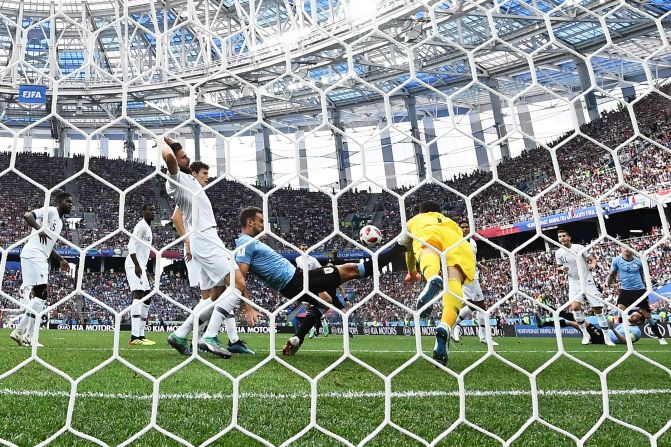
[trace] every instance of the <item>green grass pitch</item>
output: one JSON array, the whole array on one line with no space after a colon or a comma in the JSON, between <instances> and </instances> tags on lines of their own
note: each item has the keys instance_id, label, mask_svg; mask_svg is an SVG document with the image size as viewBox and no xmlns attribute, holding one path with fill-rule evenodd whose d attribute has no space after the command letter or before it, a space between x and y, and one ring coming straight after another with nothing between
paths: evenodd
<instances>
[{"instance_id":1,"label":"green grass pitch","mask_svg":"<svg viewBox=\"0 0 671 447\"><path fill-rule=\"evenodd\" d=\"M264 445L246 434L245 429L276 445L286 442L310 424L310 383L273 359L239 381L239 405L234 410L232 381L197 359L165 378L159 385L155 424L194 445L201 445L230 425L234 416L242 430L233 429L208 446L259 446ZM460 345L452 344L449 366L458 373L465 371L465 419L507 441L532 417L531 379L492 354L476 367L471 366L487 355L487 347L466 336ZM94 436L109 445L119 445L151 424L153 383L116 360L79 382L70 425L76 432ZM0 381L0 439L21 446L31 446L47 440L66 425L71 384L34 360ZM316 423L357 446L385 421L385 384L381 377L348 358L322 377L317 384ZM459 385L457 379L420 357L391 379L390 422L430 442L453 425L460 415ZM601 378L594 372L563 355L537 375L539 417L582 439L604 414ZM607 374L609 415L655 435L671 420L671 386L669 372L632 354ZM113 333L71 331L42 331L40 338L45 347L38 350L39 357L75 379L112 357ZM416 355L415 337L385 336L357 336L349 341L353 356L388 376ZM166 334L149 333L157 343L154 347L128 347L128 332L120 337L120 357L154 377L160 377L186 360L165 344ZM500 338L496 353L528 372L536 371L556 354L556 339L538 338ZM296 356L283 359L312 378L342 357L343 337L331 336L307 340ZM584 442L586 446L632 447L652 445L647 436L608 419ZM221 360L206 354L202 358L236 378L268 358L270 342L269 335L250 335L244 338L257 355ZM626 347L583 346L574 338L564 340L566 351L602 372L624 356ZM534 421L511 446L575 446L574 440ZM498 446L501 442L463 423L436 444L440 446ZM9 338L9 330L0 330L0 375L30 357L30 349L17 346ZM422 446L417 440L387 424L366 446ZM638 354L671 369L671 349L646 338L635 345ZM337 446L346 445L313 428L289 445L294 446ZM137 446L176 446L183 445L153 428L126 445ZM66 431L51 442L52 446L91 446L98 445ZM671 432L658 437L657 446L671 446ZM430 355L433 339L424 337L422 351ZM277 333L277 349L281 349L287 335Z\"/></svg>"}]
</instances>

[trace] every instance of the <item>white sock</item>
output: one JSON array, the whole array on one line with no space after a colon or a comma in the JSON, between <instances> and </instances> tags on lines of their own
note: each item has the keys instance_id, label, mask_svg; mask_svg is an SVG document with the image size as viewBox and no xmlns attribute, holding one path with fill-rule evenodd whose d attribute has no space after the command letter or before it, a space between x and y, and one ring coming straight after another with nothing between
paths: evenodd
<instances>
[{"instance_id":1,"label":"white sock","mask_svg":"<svg viewBox=\"0 0 671 447\"><path fill-rule=\"evenodd\" d=\"M147 323L147 319L149 310L149 305L143 303L141 306L141 317L139 331L140 337L144 337L145 333L145 327Z\"/></svg>"},{"instance_id":2,"label":"white sock","mask_svg":"<svg viewBox=\"0 0 671 447\"><path fill-rule=\"evenodd\" d=\"M22 296L19 301L24 307L25 305L24 309L26 309L30 308L31 302L31 301L30 297ZM19 325L27 316L26 311L24 310L21 317L19 321Z\"/></svg>"},{"instance_id":3,"label":"white sock","mask_svg":"<svg viewBox=\"0 0 671 447\"><path fill-rule=\"evenodd\" d=\"M477 316L477 320L479 328L479 336L480 340L486 340L486 332L485 317L485 313L481 311L476 312Z\"/></svg>"},{"instance_id":4,"label":"white sock","mask_svg":"<svg viewBox=\"0 0 671 447\"><path fill-rule=\"evenodd\" d=\"M596 314L599 324L602 330L606 330L606 332L609 328L607 316L606 317L605 313L600 313L602 314Z\"/></svg>"},{"instance_id":5,"label":"white sock","mask_svg":"<svg viewBox=\"0 0 671 447\"><path fill-rule=\"evenodd\" d=\"M588 336L590 334L587 332L584 315L582 311L572 311L573 314L577 324L579 325L580 329L583 334Z\"/></svg>"},{"instance_id":6,"label":"white sock","mask_svg":"<svg viewBox=\"0 0 671 447\"><path fill-rule=\"evenodd\" d=\"M224 323L228 339L230 343L236 343L239 339L237 331L237 327L235 317L225 318Z\"/></svg>"},{"instance_id":7,"label":"white sock","mask_svg":"<svg viewBox=\"0 0 671 447\"><path fill-rule=\"evenodd\" d=\"M175 335L181 338L186 338L191 332L193 328L193 314L191 314L182 324L175 332ZM194 307L193 311L194 313L201 310L212 302L208 299L209 300L200 300L198 304Z\"/></svg>"},{"instance_id":8,"label":"white sock","mask_svg":"<svg viewBox=\"0 0 671 447\"><path fill-rule=\"evenodd\" d=\"M199 338L202 338L209 324L212 314L214 311L214 305L200 314L199 321L200 323L198 328L199 334Z\"/></svg>"},{"instance_id":9,"label":"white sock","mask_svg":"<svg viewBox=\"0 0 671 447\"><path fill-rule=\"evenodd\" d=\"M141 317L140 300L134 299L133 298L131 306L132 306L130 313L131 315L131 335L134 337L139 337L140 333Z\"/></svg>"},{"instance_id":10,"label":"white sock","mask_svg":"<svg viewBox=\"0 0 671 447\"><path fill-rule=\"evenodd\" d=\"M226 291L216 302L214 311L210 317L210 321L203 337L216 337L218 333L222 323L225 318L227 319L233 317L239 301L239 297L238 293L231 291Z\"/></svg>"},{"instance_id":11,"label":"white sock","mask_svg":"<svg viewBox=\"0 0 671 447\"><path fill-rule=\"evenodd\" d=\"M31 310L34 316L28 319L28 323L27 332L29 339L33 339L33 332L37 319L37 324L39 329L39 321L41 321L41 317L37 315L45 308L44 300L40 298L33 298L31 305Z\"/></svg>"},{"instance_id":12,"label":"white sock","mask_svg":"<svg viewBox=\"0 0 671 447\"><path fill-rule=\"evenodd\" d=\"M209 323L209 319L203 322L201 318L201 322L198 329L199 338L202 338L203 334L207 328L207 327Z\"/></svg>"},{"instance_id":13,"label":"white sock","mask_svg":"<svg viewBox=\"0 0 671 447\"><path fill-rule=\"evenodd\" d=\"M473 318L472 317L473 312L471 308L467 306L463 306L458 315L457 319L455 323L455 326L460 324L463 320L469 319Z\"/></svg>"},{"instance_id":14,"label":"white sock","mask_svg":"<svg viewBox=\"0 0 671 447\"><path fill-rule=\"evenodd\" d=\"M32 306L32 300L28 299L26 304L24 297L21 301L26 307L19 323L16 329L19 332L23 332L27 330L30 318L29 313Z\"/></svg>"}]
</instances>

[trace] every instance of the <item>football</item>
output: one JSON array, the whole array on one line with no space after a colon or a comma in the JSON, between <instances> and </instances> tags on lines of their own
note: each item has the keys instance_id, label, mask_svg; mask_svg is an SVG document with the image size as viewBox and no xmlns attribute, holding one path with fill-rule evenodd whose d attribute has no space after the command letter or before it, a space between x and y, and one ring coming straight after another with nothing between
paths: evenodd
<instances>
[{"instance_id":1,"label":"football","mask_svg":"<svg viewBox=\"0 0 671 447\"><path fill-rule=\"evenodd\" d=\"M381 243L382 239L382 234L380 230L376 226L372 225L367 225L360 229L360 239L363 244L370 248L376 247Z\"/></svg>"}]
</instances>

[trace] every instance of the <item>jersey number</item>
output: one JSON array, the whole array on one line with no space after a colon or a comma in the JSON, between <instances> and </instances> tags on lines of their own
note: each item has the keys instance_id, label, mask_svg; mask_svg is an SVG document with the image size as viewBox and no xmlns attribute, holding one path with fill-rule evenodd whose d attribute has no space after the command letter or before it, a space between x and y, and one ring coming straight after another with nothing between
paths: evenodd
<instances>
[{"instance_id":1,"label":"jersey number","mask_svg":"<svg viewBox=\"0 0 671 447\"><path fill-rule=\"evenodd\" d=\"M53 222L51 229L51 231L54 231L54 233L57 225L57 223L55 222Z\"/></svg>"}]
</instances>

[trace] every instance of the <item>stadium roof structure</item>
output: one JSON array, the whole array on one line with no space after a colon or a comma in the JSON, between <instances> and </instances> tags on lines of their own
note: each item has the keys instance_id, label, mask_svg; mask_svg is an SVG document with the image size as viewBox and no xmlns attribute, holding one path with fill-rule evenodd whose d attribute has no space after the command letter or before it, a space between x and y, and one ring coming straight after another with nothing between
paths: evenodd
<instances>
[{"instance_id":1,"label":"stadium roof structure","mask_svg":"<svg viewBox=\"0 0 671 447\"><path fill-rule=\"evenodd\" d=\"M149 129L173 127L193 117L206 125L243 129L260 118L289 127L318 125L330 110L357 112L346 122L375 123L385 118L385 96L389 98L392 113L404 114L403 99L414 95L419 111L436 115L486 109L495 91L511 104L553 99L569 100L585 90L579 72L592 73L601 94L638 83L651 83L671 75L671 50L666 42L671 33L671 4L663 0L594 1L521 0L477 2L422 0L387 0L351 3L343 0L129 0L125 1L91 0L0 0L0 114L3 125L19 128L47 116L50 110L81 129L98 128L122 116L124 109L128 117ZM21 84L45 85L52 99L46 106L25 106L16 99Z\"/></svg>"}]
</instances>

